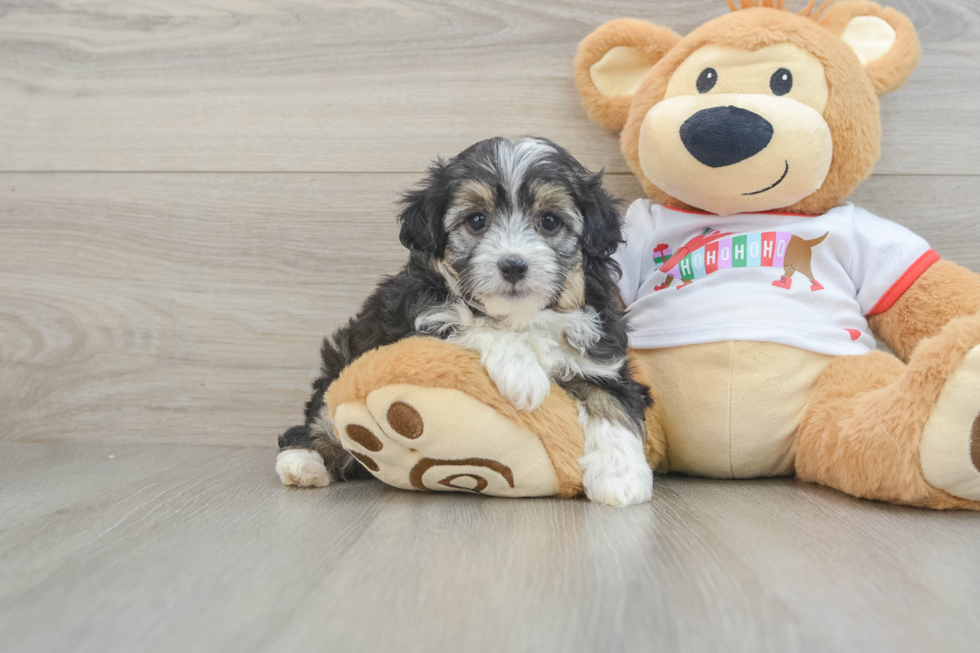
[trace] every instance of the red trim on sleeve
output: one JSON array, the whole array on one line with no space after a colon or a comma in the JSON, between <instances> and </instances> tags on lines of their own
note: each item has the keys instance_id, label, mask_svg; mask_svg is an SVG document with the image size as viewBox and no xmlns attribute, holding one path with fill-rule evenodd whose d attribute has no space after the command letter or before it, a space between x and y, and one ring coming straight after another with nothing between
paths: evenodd
<instances>
[{"instance_id":1,"label":"red trim on sleeve","mask_svg":"<svg viewBox=\"0 0 980 653\"><path fill-rule=\"evenodd\" d=\"M885 293L867 315L869 316L882 313L888 310L917 279L934 263L941 258L934 250L930 249L918 258Z\"/></svg>"}]
</instances>

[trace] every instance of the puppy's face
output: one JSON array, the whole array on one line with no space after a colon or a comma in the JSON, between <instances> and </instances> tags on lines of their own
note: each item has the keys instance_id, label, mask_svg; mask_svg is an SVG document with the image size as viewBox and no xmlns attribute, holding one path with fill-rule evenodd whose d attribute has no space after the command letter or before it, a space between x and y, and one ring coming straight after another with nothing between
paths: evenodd
<instances>
[{"instance_id":1,"label":"puppy's face","mask_svg":"<svg viewBox=\"0 0 980 653\"><path fill-rule=\"evenodd\" d=\"M443 201L430 201L435 214L426 217L436 222L426 224L435 246L427 249L431 264L457 294L484 307L490 315L529 319L539 310L550 307L575 308L584 304L583 246L601 236L613 249L621 236L618 215L596 176L591 174L564 150L543 139L527 138L516 141L493 139L476 144L448 162L433 167L427 187L407 199L417 201L420 193L443 196ZM414 230L403 213L403 242L417 251L419 239L405 229Z\"/></svg>"},{"instance_id":2,"label":"puppy's face","mask_svg":"<svg viewBox=\"0 0 980 653\"><path fill-rule=\"evenodd\" d=\"M534 140L514 142L500 140L490 147L465 152L458 162L464 170L442 222L448 242L443 257L444 272L456 282L459 293L481 303L491 314L534 313L560 298L573 271L580 275L583 218L569 187L568 170L563 170L556 151L548 144Z\"/></svg>"}]
</instances>

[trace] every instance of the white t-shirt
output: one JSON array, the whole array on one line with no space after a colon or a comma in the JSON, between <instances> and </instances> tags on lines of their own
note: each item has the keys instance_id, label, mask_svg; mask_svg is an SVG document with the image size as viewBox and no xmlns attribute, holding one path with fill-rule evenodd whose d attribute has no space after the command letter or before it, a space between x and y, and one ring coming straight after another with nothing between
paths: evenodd
<instances>
[{"instance_id":1,"label":"white t-shirt","mask_svg":"<svg viewBox=\"0 0 980 653\"><path fill-rule=\"evenodd\" d=\"M845 203L818 217L781 213L742 214L721 216L670 209L644 199L632 203L626 215L626 240L614 257L624 271L618 286L632 327L631 346L646 349L733 340L776 342L830 355L862 354L876 347L866 316L885 311L938 257L925 240L902 226Z\"/></svg>"}]
</instances>

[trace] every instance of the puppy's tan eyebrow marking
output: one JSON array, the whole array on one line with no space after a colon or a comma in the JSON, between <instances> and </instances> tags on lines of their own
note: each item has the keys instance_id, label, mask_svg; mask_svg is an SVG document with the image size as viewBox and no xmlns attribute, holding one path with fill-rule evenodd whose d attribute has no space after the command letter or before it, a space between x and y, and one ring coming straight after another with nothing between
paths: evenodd
<instances>
[{"instance_id":1,"label":"puppy's tan eyebrow marking","mask_svg":"<svg viewBox=\"0 0 980 653\"><path fill-rule=\"evenodd\" d=\"M465 180L461 184L454 199L456 204L466 203L484 209L489 209L493 207L494 203L494 198L493 189L488 185L479 181L473 180Z\"/></svg>"},{"instance_id":2,"label":"puppy's tan eyebrow marking","mask_svg":"<svg viewBox=\"0 0 980 653\"><path fill-rule=\"evenodd\" d=\"M469 213L475 210L489 212L494 208L494 198L493 189L486 184L476 180L469 179L462 181L452 200L452 204L444 218L445 229L450 230L457 226Z\"/></svg>"},{"instance_id":3,"label":"puppy's tan eyebrow marking","mask_svg":"<svg viewBox=\"0 0 980 653\"><path fill-rule=\"evenodd\" d=\"M532 184L531 191L533 198L533 209L536 211L552 208L572 209L574 206L572 199L566 189L560 185L548 182L540 182Z\"/></svg>"},{"instance_id":4,"label":"puppy's tan eyebrow marking","mask_svg":"<svg viewBox=\"0 0 980 653\"><path fill-rule=\"evenodd\" d=\"M574 201L567 189L560 185L549 182L534 182L530 188L533 199L532 210L536 213L552 210L560 211L562 216L567 219L571 217L573 230L577 232L581 231L581 218Z\"/></svg>"}]
</instances>

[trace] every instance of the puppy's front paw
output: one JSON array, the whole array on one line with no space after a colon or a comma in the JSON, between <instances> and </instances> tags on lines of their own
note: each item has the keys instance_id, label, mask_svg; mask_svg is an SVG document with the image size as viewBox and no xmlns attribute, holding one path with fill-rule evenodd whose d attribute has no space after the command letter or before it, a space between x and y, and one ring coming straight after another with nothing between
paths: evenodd
<instances>
[{"instance_id":1,"label":"puppy's front paw","mask_svg":"<svg viewBox=\"0 0 980 653\"><path fill-rule=\"evenodd\" d=\"M530 361L514 358L506 359L503 363L487 367L488 372L501 394L505 397L519 410L530 411L537 409L544 401L550 393L551 382L548 376L538 362L532 356Z\"/></svg>"},{"instance_id":2,"label":"puppy's front paw","mask_svg":"<svg viewBox=\"0 0 980 653\"><path fill-rule=\"evenodd\" d=\"M276 463L276 470L281 480L284 485L295 485L303 487L326 487L331 481L331 477L324 464L322 456L316 451L304 449L289 449L279 452Z\"/></svg>"},{"instance_id":3,"label":"puppy's front paw","mask_svg":"<svg viewBox=\"0 0 980 653\"><path fill-rule=\"evenodd\" d=\"M641 439L626 428L602 419L590 419L582 412L586 440L586 453L578 460L583 473L583 484L587 496L592 502L621 507L649 501L652 495L653 472L646 460Z\"/></svg>"},{"instance_id":4,"label":"puppy's front paw","mask_svg":"<svg viewBox=\"0 0 980 653\"><path fill-rule=\"evenodd\" d=\"M593 502L612 506L623 507L649 501L652 496L653 473L650 467L644 462L643 466L633 466L628 470L622 470L622 461L614 459L608 452L593 452L582 457L578 462L583 470L583 484L587 497Z\"/></svg>"}]
</instances>

